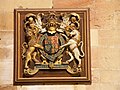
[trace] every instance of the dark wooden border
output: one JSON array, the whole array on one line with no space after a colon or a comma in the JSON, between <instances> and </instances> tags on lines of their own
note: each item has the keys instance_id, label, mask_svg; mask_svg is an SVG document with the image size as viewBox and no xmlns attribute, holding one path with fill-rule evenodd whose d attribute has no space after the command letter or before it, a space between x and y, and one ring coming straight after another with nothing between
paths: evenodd
<instances>
[{"instance_id":1,"label":"dark wooden border","mask_svg":"<svg viewBox=\"0 0 120 90\"><path fill-rule=\"evenodd\" d=\"M87 9L15 9L14 12L14 85L25 85L42 84L90 84L91 82L91 59L90 55L91 57L90 48L90 22L89 17L90 19L89 11L91 10ZM19 19L21 12L37 12L40 11L63 11L67 12L70 11L81 12L85 15L86 21L85 19L86 24L85 29L85 35L86 43L85 41L87 52L88 53L85 53L87 57L86 56L87 60L86 64L88 64L84 67L86 67L86 71L87 71L85 76L83 77L41 77L35 78L37 77L33 78L26 78L20 77L20 60L19 60L21 55L20 54L21 49L20 46L20 18Z\"/></svg>"}]
</instances>

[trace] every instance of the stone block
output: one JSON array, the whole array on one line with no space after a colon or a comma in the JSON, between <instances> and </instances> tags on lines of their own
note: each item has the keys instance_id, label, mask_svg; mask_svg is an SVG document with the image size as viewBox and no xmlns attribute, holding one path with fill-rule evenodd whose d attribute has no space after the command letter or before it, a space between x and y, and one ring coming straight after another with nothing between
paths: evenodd
<instances>
[{"instance_id":1,"label":"stone block","mask_svg":"<svg viewBox=\"0 0 120 90\"><path fill-rule=\"evenodd\" d=\"M12 85L0 85L0 90L17 90L17 87Z\"/></svg>"},{"instance_id":2,"label":"stone block","mask_svg":"<svg viewBox=\"0 0 120 90\"><path fill-rule=\"evenodd\" d=\"M90 85L86 85L86 90L102 90L100 88L100 84L98 83L93 83Z\"/></svg>"},{"instance_id":3,"label":"stone block","mask_svg":"<svg viewBox=\"0 0 120 90\"><path fill-rule=\"evenodd\" d=\"M120 29L116 30L114 30L115 34L114 35L114 47L119 48L120 48Z\"/></svg>"},{"instance_id":4,"label":"stone block","mask_svg":"<svg viewBox=\"0 0 120 90\"><path fill-rule=\"evenodd\" d=\"M116 84L120 84L120 72L119 74L120 70L101 70L100 76L101 80L101 83L109 83Z\"/></svg>"},{"instance_id":5,"label":"stone block","mask_svg":"<svg viewBox=\"0 0 120 90\"><path fill-rule=\"evenodd\" d=\"M1 71L0 76L0 84L13 84L13 62L0 62L0 73Z\"/></svg>"},{"instance_id":6,"label":"stone block","mask_svg":"<svg viewBox=\"0 0 120 90\"><path fill-rule=\"evenodd\" d=\"M119 90L120 89L120 85L116 84L113 83L115 82L111 83L104 83L100 84L100 86L101 90Z\"/></svg>"},{"instance_id":7,"label":"stone block","mask_svg":"<svg viewBox=\"0 0 120 90\"><path fill-rule=\"evenodd\" d=\"M13 59L13 47L9 47L5 48L0 48L0 54L1 52L0 59L1 61L0 62L5 61L3 60L7 61L5 60L6 58L9 62L9 60L12 61L9 59Z\"/></svg>"},{"instance_id":8,"label":"stone block","mask_svg":"<svg viewBox=\"0 0 120 90\"><path fill-rule=\"evenodd\" d=\"M98 55L99 57L98 52L98 47L91 47L91 67L94 68L99 68L99 62Z\"/></svg>"},{"instance_id":9,"label":"stone block","mask_svg":"<svg viewBox=\"0 0 120 90\"><path fill-rule=\"evenodd\" d=\"M1 52L0 57L0 61L1 59L0 63L1 62L5 60L6 61L7 60L8 61L12 59L13 59L13 38L14 40L13 35L13 31L9 31L5 30L7 31L0 31L0 54Z\"/></svg>"},{"instance_id":10,"label":"stone block","mask_svg":"<svg viewBox=\"0 0 120 90\"><path fill-rule=\"evenodd\" d=\"M1 1L0 10L0 11L4 11L2 10L9 12L13 12L14 10L14 8L22 8L20 7L27 8L51 8L52 6L52 0L9 0L11 1L7 0L3 0L5 1Z\"/></svg>"},{"instance_id":11,"label":"stone block","mask_svg":"<svg viewBox=\"0 0 120 90\"><path fill-rule=\"evenodd\" d=\"M119 10L115 10L114 15L114 25L115 29L119 30L120 28L120 24L119 26L120 22L120 8Z\"/></svg>"},{"instance_id":12,"label":"stone block","mask_svg":"<svg viewBox=\"0 0 120 90\"><path fill-rule=\"evenodd\" d=\"M101 29L97 32L99 32L98 35L99 37L98 38L99 42L98 40L99 44L99 46L110 47L114 47L115 43L114 44L115 40L114 42L115 38L115 30L109 30Z\"/></svg>"},{"instance_id":13,"label":"stone block","mask_svg":"<svg viewBox=\"0 0 120 90\"><path fill-rule=\"evenodd\" d=\"M84 85L74 85L74 90L81 90L79 89L83 90L86 90L86 86Z\"/></svg>"},{"instance_id":14,"label":"stone block","mask_svg":"<svg viewBox=\"0 0 120 90\"><path fill-rule=\"evenodd\" d=\"M38 86L38 85L34 85L34 86L22 86L22 88L20 90L22 89L22 90L74 90L74 86L73 85L45 85L43 86L43 85L40 85ZM19 90L19 89L18 89Z\"/></svg>"},{"instance_id":15,"label":"stone block","mask_svg":"<svg viewBox=\"0 0 120 90\"><path fill-rule=\"evenodd\" d=\"M21 7L25 8L52 8L52 0L28 0L30 1L22 0L16 0L14 1L15 3L15 7L23 6Z\"/></svg>"},{"instance_id":16,"label":"stone block","mask_svg":"<svg viewBox=\"0 0 120 90\"><path fill-rule=\"evenodd\" d=\"M4 30L9 30L13 31L14 29L14 14L11 12L5 12L4 21L5 19L5 26Z\"/></svg>"},{"instance_id":17,"label":"stone block","mask_svg":"<svg viewBox=\"0 0 120 90\"><path fill-rule=\"evenodd\" d=\"M100 83L100 69L98 68L92 68L91 72L92 78L92 83Z\"/></svg>"},{"instance_id":18,"label":"stone block","mask_svg":"<svg viewBox=\"0 0 120 90\"><path fill-rule=\"evenodd\" d=\"M58 0L60 1L56 0L53 0L53 7L56 8L76 8L83 7L91 5L94 1L95 0Z\"/></svg>"},{"instance_id":19,"label":"stone block","mask_svg":"<svg viewBox=\"0 0 120 90\"><path fill-rule=\"evenodd\" d=\"M12 31L8 31L6 30L2 31L4 30L0 31L0 48L5 47L9 47L7 46L13 45L14 35L13 36L14 32Z\"/></svg>"},{"instance_id":20,"label":"stone block","mask_svg":"<svg viewBox=\"0 0 120 90\"><path fill-rule=\"evenodd\" d=\"M99 57L98 55L99 59L98 57L99 60L98 64L99 62L99 68L103 70L120 70L120 48L107 48L103 47L105 48L99 48L98 51Z\"/></svg>"},{"instance_id":21,"label":"stone block","mask_svg":"<svg viewBox=\"0 0 120 90\"><path fill-rule=\"evenodd\" d=\"M91 46L98 46L98 30L96 29L91 29L90 32L91 42Z\"/></svg>"},{"instance_id":22,"label":"stone block","mask_svg":"<svg viewBox=\"0 0 120 90\"><path fill-rule=\"evenodd\" d=\"M0 28L1 30L5 30L6 20L5 16L6 18L6 16L4 11L0 11Z\"/></svg>"},{"instance_id":23,"label":"stone block","mask_svg":"<svg viewBox=\"0 0 120 90\"><path fill-rule=\"evenodd\" d=\"M100 0L96 0L95 3L95 13L96 11L95 16L95 23L96 25L94 26L99 26L99 28L109 29L113 30L114 28L114 13L116 9L117 11L120 6L119 4L120 4L119 0L114 0L116 1L112 0L105 0L107 1ZM102 9L101 7L102 5Z\"/></svg>"}]
</instances>

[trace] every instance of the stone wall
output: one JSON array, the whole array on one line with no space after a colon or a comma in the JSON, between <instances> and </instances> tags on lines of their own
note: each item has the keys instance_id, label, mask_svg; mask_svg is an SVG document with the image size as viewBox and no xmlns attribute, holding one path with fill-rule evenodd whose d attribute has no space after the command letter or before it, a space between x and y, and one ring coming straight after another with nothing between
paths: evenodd
<instances>
[{"instance_id":1,"label":"stone wall","mask_svg":"<svg viewBox=\"0 0 120 90\"><path fill-rule=\"evenodd\" d=\"M120 0L1 0L0 3L0 90L120 90ZM14 8L22 8L20 7L27 8L77 8L90 8L90 24L91 42L91 46L92 76L92 84L90 85L44 85L24 86L13 86L13 43L14 39L13 34L14 30L13 26L14 26L13 18L13 14Z\"/></svg>"}]
</instances>

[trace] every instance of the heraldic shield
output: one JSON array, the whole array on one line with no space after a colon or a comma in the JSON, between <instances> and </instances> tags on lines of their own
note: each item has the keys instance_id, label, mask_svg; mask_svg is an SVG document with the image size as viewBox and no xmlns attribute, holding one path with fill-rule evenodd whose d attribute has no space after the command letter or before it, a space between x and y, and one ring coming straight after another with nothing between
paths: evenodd
<instances>
[{"instance_id":1,"label":"heraldic shield","mask_svg":"<svg viewBox=\"0 0 120 90\"><path fill-rule=\"evenodd\" d=\"M87 9L36 9L15 9L15 13L14 11L15 17L15 68L15 81L21 82L22 81L18 81L21 80L25 78L22 82L50 82L49 80L57 82L58 80L62 82L63 81L67 81L69 82L71 80L76 82L77 81L90 81L90 54L89 29L89 10ZM31 81L34 79L36 81ZM19 80L17 80L18 77Z\"/></svg>"},{"instance_id":2,"label":"heraldic shield","mask_svg":"<svg viewBox=\"0 0 120 90\"><path fill-rule=\"evenodd\" d=\"M40 45L44 46L45 51L44 49L44 51L40 50L40 51L43 55L45 57L52 62L56 62L55 61L57 58L58 57L63 53L64 49L59 50L59 47L64 44L65 44L65 40L64 40L63 36L57 33L54 35L49 35L45 34L41 37L40 41Z\"/></svg>"}]
</instances>

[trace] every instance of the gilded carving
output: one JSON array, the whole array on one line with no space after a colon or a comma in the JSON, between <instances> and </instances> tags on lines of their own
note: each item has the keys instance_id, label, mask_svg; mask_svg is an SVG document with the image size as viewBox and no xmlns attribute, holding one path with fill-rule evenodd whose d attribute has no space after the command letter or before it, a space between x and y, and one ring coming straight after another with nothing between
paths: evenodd
<instances>
[{"instance_id":1,"label":"gilded carving","mask_svg":"<svg viewBox=\"0 0 120 90\"><path fill-rule=\"evenodd\" d=\"M79 31L80 27L80 15L76 13L73 12L73 13L66 14L68 13L61 13L57 14L53 13L50 13L46 15L45 13L40 13L36 14L30 13L26 14L24 21L24 25L25 41L22 45L22 59L23 59L25 63L24 68L24 74L27 75L33 75L40 71L41 69L45 70L43 69L66 69L69 73L73 75L78 74L82 72L82 61L81 61L84 56L83 45L84 45L82 40L81 39L81 32ZM69 59L67 60L63 60L64 54L65 54L69 56ZM33 63L32 67L31 68L30 64ZM73 62L73 64L72 65L69 63Z\"/></svg>"}]
</instances>

